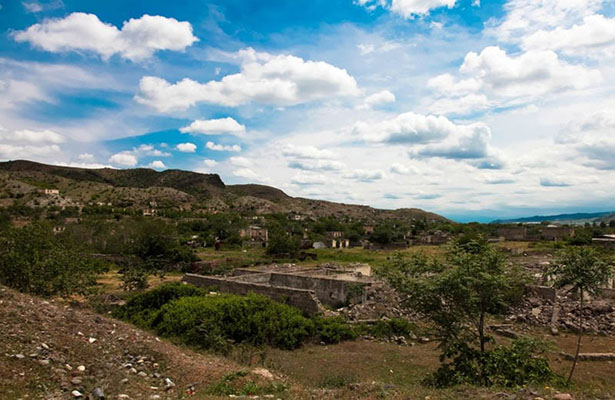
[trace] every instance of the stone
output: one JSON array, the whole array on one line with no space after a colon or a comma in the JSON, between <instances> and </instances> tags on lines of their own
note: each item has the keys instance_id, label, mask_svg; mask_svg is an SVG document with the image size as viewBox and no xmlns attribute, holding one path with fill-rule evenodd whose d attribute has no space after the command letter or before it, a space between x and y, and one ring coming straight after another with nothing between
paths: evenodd
<instances>
[{"instance_id":1,"label":"stone","mask_svg":"<svg viewBox=\"0 0 615 400\"><path fill-rule=\"evenodd\" d=\"M98 387L94 389L92 393L92 396L94 400L103 400L107 397L105 397L103 389L99 387Z\"/></svg>"},{"instance_id":2,"label":"stone","mask_svg":"<svg viewBox=\"0 0 615 400\"><path fill-rule=\"evenodd\" d=\"M141 371L136 375L143 377L147 377L147 373L143 372L145 371Z\"/></svg>"},{"instance_id":3,"label":"stone","mask_svg":"<svg viewBox=\"0 0 615 400\"><path fill-rule=\"evenodd\" d=\"M15 354L14 356L15 358L20 360L25 358L26 357L22 354Z\"/></svg>"},{"instance_id":4,"label":"stone","mask_svg":"<svg viewBox=\"0 0 615 400\"><path fill-rule=\"evenodd\" d=\"M81 385L82 382L82 378L78 377L75 377L71 379L71 383L74 385Z\"/></svg>"},{"instance_id":5,"label":"stone","mask_svg":"<svg viewBox=\"0 0 615 400\"><path fill-rule=\"evenodd\" d=\"M573 400L573 398L571 394L567 393L558 393L557 395L556 393L553 397L554 400Z\"/></svg>"},{"instance_id":6,"label":"stone","mask_svg":"<svg viewBox=\"0 0 615 400\"><path fill-rule=\"evenodd\" d=\"M82 398L83 396L83 394L77 390L74 390L70 393L74 396L72 397L78 398Z\"/></svg>"},{"instance_id":7,"label":"stone","mask_svg":"<svg viewBox=\"0 0 615 400\"><path fill-rule=\"evenodd\" d=\"M77 371L82 372L84 372L86 368L84 365L80 365L77 367Z\"/></svg>"},{"instance_id":8,"label":"stone","mask_svg":"<svg viewBox=\"0 0 615 400\"><path fill-rule=\"evenodd\" d=\"M175 387L175 383L169 378L167 376L164 381L165 386L165 390L169 390Z\"/></svg>"},{"instance_id":9,"label":"stone","mask_svg":"<svg viewBox=\"0 0 615 400\"><path fill-rule=\"evenodd\" d=\"M46 359L42 359L44 360L39 360L39 364L43 366L46 366L50 364L50 360Z\"/></svg>"},{"instance_id":10,"label":"stone","mask_svg":"<svg viewBox=\"0 0 615 400\"><path fill-rule=\"evenodd\" d=\"M273 374L268 370L264 368L257 368L252 371L253 373L254 374L262 377L269 380L273 380L274 378Z\"/></svg>"}]
</instances>

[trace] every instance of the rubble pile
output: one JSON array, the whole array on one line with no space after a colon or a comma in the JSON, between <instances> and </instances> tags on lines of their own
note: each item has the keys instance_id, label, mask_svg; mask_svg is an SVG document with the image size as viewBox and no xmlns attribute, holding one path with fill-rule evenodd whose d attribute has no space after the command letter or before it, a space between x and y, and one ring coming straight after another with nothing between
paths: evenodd
<instances>
[{"instance_id":1,"label":"rubble pile","mask_svg":"<svg viewBox=\"0 0 615 400\"><path fill-rule=\"evenodd\" d=\"M527 297L521 305L512 309L507 317L507 321L525 323L531 325L550 327L555 335L559 330L578 331L579 312L578 307L578 301L566 296L557 296L555 301L536 297ZM615 335L615 300L596 299L584 304L583 311L583 331L603 335Z\"/></svg>"},{"instance_id":2,"label":"rubble pile","mask_svg":"<svg viewBox=\"0 0 615 400\"><path fill-rule=\"evenodd\" d=\"M350 321L355 321L374 320L399 317L411 320L418 320L418 315L410 310L402 306L403 300L401 296L392 288L388 285L382 282L378 282L364 288L365 294L363 302L353 303L345 307L340 308L336 310Z\"/></svg>"}]
</instances>

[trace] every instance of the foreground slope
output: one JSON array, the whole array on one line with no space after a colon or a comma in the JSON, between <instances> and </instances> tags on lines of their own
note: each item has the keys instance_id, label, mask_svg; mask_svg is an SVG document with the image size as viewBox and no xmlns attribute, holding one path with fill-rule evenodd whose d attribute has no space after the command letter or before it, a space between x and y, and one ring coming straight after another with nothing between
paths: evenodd
<instances>
[{"instance_id":1,"label":"foreground slope","mask_svg":"<svg viewBox=\"0 0 615 400\"><path fill-rule=\"evenodd\" d=\"M4 400L23 398L66 399L74 398L72 391L77 390L85 396L90 395L95 388L101 388L108 399L184 398L188 389L194 386L196 399L209 398L204 391L230 373L241 371L240 367L228 360L195 352L188 349L172 345L132 326L85 310L68 306L64 303L44 300L19 293L0 285L0 324L2 331L0 338L0 398Z\"/></svg>"}]
</instances>

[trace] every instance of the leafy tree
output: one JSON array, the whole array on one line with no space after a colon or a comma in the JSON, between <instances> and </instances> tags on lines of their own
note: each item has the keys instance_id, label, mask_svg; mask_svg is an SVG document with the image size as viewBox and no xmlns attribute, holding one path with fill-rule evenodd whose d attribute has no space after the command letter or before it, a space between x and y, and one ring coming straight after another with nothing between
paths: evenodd
<instances>
[{"instance_id":1,"label":"leafy tree","mask_svg":"<svg viewBox=\"0 0 615 400\"><path fill-rule=\"evenodd\" d=\"M407 297L407 306L421 313L434 325L439 346L442 351L441 361L448 359L460 359L459 355L475 352L471 356L477 364L481 382L489 384L486 368L486 344L493 341L486 331L488 317L502 313L513 303L521 299L525 279L518 268L507 269L504 255L482 239L463 242L454 242L445 259L431 258L419 253L406 258L399 253L390 262L378 271L393 287ZM449 364L442 368L450 368Z\"/></svg>"},{"instance_id":2,"label":"leafy tree","mask_svg":"<svg viewBox=\"0 0 615 400\"><path fill-rule=\"evenodd\" d=\"M105 270L101 262L84 255L76 248L62 241L54 234L49 226L33 224L20 229L11 228L3 232L0 236L0 283L7 285L23 292L44 296L53 296L58 295L66 297L75 294L85 294L96 282L96 276Z\"/></svg>"},{"instance_id":3,"label":"leafy tree","mask_svg":"<svg viewBox=\"0 0 615 400\"><path fill-rule=\"evenodd\" d=\"M558 259L554 266L548 269L547 274L554 277L553 285L557 288L570 287L570 291L574 292L578 295L579 301L578 313L579 321L577 346L574 361L567 382L571 381L578 359L582 339L583 325L583 314L584 298L585 294L594 296L599 294L601 286L606 282L613 272L612 268L604 258L595 250L589 247L569 247L560 254Z\"/></svg>"},{"instance_id":4,"label":"leafy tree","mask_svg":"<svg viewBox=\"0 0 615 400\"><path fill-rule=\"evenodd\" d=\"M287 255L292 258L296 256L300 249L300 241L298 237L291 235L284 231L280 230L277 230L272 232L268 242L266 250L267 254L272 255Z\"/></svg>"}]
</instances>

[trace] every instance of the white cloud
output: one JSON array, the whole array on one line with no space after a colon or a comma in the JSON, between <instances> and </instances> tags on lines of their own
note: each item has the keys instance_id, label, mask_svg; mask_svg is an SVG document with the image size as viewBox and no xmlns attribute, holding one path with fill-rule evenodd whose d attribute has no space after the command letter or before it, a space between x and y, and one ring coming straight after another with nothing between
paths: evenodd
<instances>
[{"instance_id":1,"label":"white cloud","mask_svg":"<svg viewBox=\"0 0 615 400\"><path fill-rule=\"evenodd\" d=\"M238 145L224 145L216 144L210 141L206 143L206 147L211 150L216 151L240 152L242 148Z\"/></svg>"},{"instance_id":2,"label":"white cloud","mask_svg":"<svg viewBox=\"0 0 615 400\"><path fill-rule=\"evenodd\" d=\"M137 148L133 148L133 152L137 155L142 155L158 157L168 157L172 155L168 152L164 152L158 149L155 149L154 146L147 144L142 144Z\"/></svg>"},{"instance_id":3,"label":"white cloud","mask_svg":"<svg viewBox=\"0 0 615 400\"><path fill-rule=\"evenodd\" d=\"M610 111L601 111L580 120L569 123L556 138L556 144L573 150L583 165L603 170L615 170L615 112Z\"/></svg>"},{"instance_id":4,"label":"white cloud","mask_svg":"<svg viewBox=\"0 0 615 400\"><path fill-rule=\"evenodd\" d=\"M259 176L255 172L248 168L242 168L237 170L233 171L233 175L237 176L238 177L245 178L251 180L259 180Z\"/></svg>"},{"instance_id":5,"label":"white cloud","mask_svg":"<svg viewBox=\"0 0 615 400\"><path fill-rule=\"evenodd\" d=\"M137 157L132 153L127 151L123 151L112 155L109 159L109 162L118 165L130 167L133 167L137 165L138 161Z\"/></svg>"},{"instance_id":6,"label":"white cloud","mask_svg":"<svg viewBox=\"0 0 615 400\"><path fill-rule=\"evenodd\" d=\"M235 53L235 57L241 60L241 72L223 77L220 81L211 81L203 84L187 78L172 84L161 78L150 76L143 77L140 82L138 93L134 96L137 102L152 107L161 112L167 112L175 110L184 110L198 103L206 103L227 106L236 106L252 102L276 106L289 106L339 96L354 96L360 93L356 81L345 69L341 69L322 61L306 61L293 55L274 55L256 52L252 48Z\"/></svg>"},{"instance_id":7,"label":"white cloud","mask_svg":"<svg viewBox=\"0 0 615 400\"><path fill-rule=\"evenodd\" d=\"M212 167L216 166L218 163L218 162L212 159L207 159L203 160L203 162L206 166L211 168Z\"/></svg>"},{"instance_id":8,"label":"white cloud","mask_svg":"<svg viewBox=\"0 0 615 400\"><path fill-rule=\"evenodd\" d=\"M290 182L296 185L303 186L324 185L330 183L330 179L325 176L321 174L315 174L307 173L303 171L291 177Z\"/></svg>"},{"instance_id":9,"label":"white cloud","mask_svg":"<svg viewBox=\"0 0 615 400\"><path fill-rule=\"evenodd\" d=\"M0 140L5 141L23 144L61 144L67 141L62 135L50 130L37 131L25 129L12 132L2 129L0 129Z\"/></svg>"},{"instance_id":10,"label":"white cloud","mask_svg":"<svg viewBox=\"0 0 615 400\"><path fill-rule=\"evenodd\" d=\"M300 146L291 144L286 144L282 146L281 154L287 157L291 157L299 159L332 159L337 157L337 154L329 150L323 150L311 145Z\"/></svg>"},{"instance_id":11,"label":"white cloud","mask_svg":"<svg viewBox=\"0 0 615 400\"><path fill-rule=\"evenodd\" d=\"M79 160L87 162L92 162L94 159L94 155L89 153L80 153L78 157Z\"/></svg>"},{"instance_id":12,"label":"white cloud","mask_svg":"<svg viewBox=\"0 0 615 400\"><path fill-rule=\"evenodd\" d=\"M611 57L615 55L615 18L608 18L599 14L594 14L585 17L582 23L576 24L569 28L565 28L560 26L550 30L540 30L523 37L521 41L521 46L527 50L547 50L560 51L564 54L571 56L604 57Z\"/></svg>"},{"instance_id":13,"label":"white cloud","mask_svg":"<svg viewBox=\"0 0 615 400\"><path fill-rule=\"evenodd\" d=\"M369 96L365 98L364 103L360 108L366 109L370 109L383 104L392 103L396 101L395 95L388 90L383 90Z\"/></svg>"},{"instance_id":14,"label":"white cloud","mask_svg":"<svg viewBox=\"0 0 615 400\"><path fill-rule=\"evenodd\" d=\"M568 182L560 177L543 177L541 178L540 179L540 185L546 187L567 187L572 185Z\"/></svg>"},{"instance_id":15,"label":"white cloud","mask_svg":"<svg viewBox=\"0 0 615 400\"><path fill-rule=\"evenodd\" d=\"M187 142L188 143L181 143L176 146L176 149L181 152L189 153L193 153L195 152L197 147L195 144Z\"/></svg>"},{"instance_id":16,"label":"white cloud","mask_svg":"<svg viewBox=\"0 0 615 400\"><path fill-rule=\"evenodd\" d=\"M253 165L252 161L244 157L238 157L240 156L236 157L230 157L229 160L230 164L234 166L241 167L245 167L247 168L252 166Z\"/></svg>"},{"instance_id":17,"label":"white cloud","mask_svg":"<svg viewBox=\"0 0 615 400\"><path fill-rule=\"evenodd\" d=\"M161 50L182 51L193 43L198 40L192 33L192 26L187 22L180 22L173 18L145 15L137 19L133 18L123 23L121 30L110 24L100 21L96 15L79 12L75 12L62 19L47 19L40 23L35 24L22 31L18 31L13 34L14 39L19 42L29 42L34 46L50 52L86 51L96 53L106 60L115 54L135 62L144 60L151 57L154 52Z\"/></svg>"},{"instance_id":18,"label":"white cloud","mask_svg":"<svg viewBox=\"0 0 615 400\"><path fill-rule=\"evenodd\" d=\"M333 160L295 160L289 162L288 165L289 168L304 170L313 171L337 171L342 170L346 168L345 164L341 162Z\"/></svg>"},{"instance_id":19,"label":"white cloud","mask_svg":"<svg viewBox=\"0 0 615 400\"><path fill-rule=\"evenodd\" d=\"M352 129L352 133L367 142L378 143L417 144L430 142L443 139L454 133L458 130L471 130L475 127L464 125L456 125L445 117L441 116L427 115L428 116L418 114L411 112L407 112L399 115L392 119L373 122L364 122L362 121L355 123Z\"/></svg>"},{"instance_id":20,"label":"white cloud","mask_svg":"<svg viewBox=\"0 0 615 400\"><path fill-rule=\"evenodd\" d=\"M377 170L372 170L358 169L343 175L344 178L350 179L363 182L369 182L382 179L384 176L384 172Z\"/></svg>"},{"instance_id":21,"label":"white cloud","mask_svg":"<svg viewBox=\"0 0 615 400\"><path fill-rule=\"evenodd\" d=\"M180 132L185 133L197 133L209 135L228 134L239 135L244 134L246 130L245 126L239 123L231 117L226 117L226 118L203 120L195 120L188 126L180 128Z\"/></svg>"},{"instance_id":22,"label":"white cloud","mask_svg":"<svg viewBox=\"0 0 615 400\"><path fill-rule=\"evenodd\" d=\"M407 166L403 164L399 163L395 163L390 166L390 171L393 173L401 175L406 175L412 172L413 173L417 173L418 171L413 167Z\"/></svg>"},{"instance_id":23,"label":"white cloud","mask_svg":"<svg viewBox=\"0 0 615 400\"><path fill-rule=\"evenodd\" d=\"M379 6L388 9L392 12L397 14L405 18L411 18L418 15L426 15L433 9L444 7L452 8L455 4L457 0L355 0L355 3L365 7L369 10L372 10Z\"/></svg>"},{"instance_id":24,"label":"white cloud","mask_svg":"<svg viewBox=\"0 0 615 400\"><path fill-rule=\"evenodd\" d=\"M441 97L430 106L431 111L466 113L495 106L504 106L527 102L545 95L570 90L585 89L601 81L601 73L595 69L589 69L581 65L570 64L560 59L555 52L548 50L532 50L516 56L511 56L497 46L491 46L483 49L480 54L473 52L468 53L459 69L462 78L455 78L449 74L443 74L431 79L428 84Z\"/></svg>"},{"instance_id":25,"label":"white cloud","mask_svg":"<svg viewBox=\"0 0 615 400\"><path fill-rule=\"evenodd\" d=\"M49 1L23 1L22 4L26 11L32 13L39 13L44 11L48 11L64 7L63 0L51 0ZM1 10L1 4L0 7Z\"/></svg>"},{"instance_id":26,"label":"white cloud","mask_svg":"<svg viewBox=\"0 0 615 400\"><path fill-rule=\"evenodd\" d=\"M604 2L604 0L508 0L504 7L506 11L505 17L493 28L493 32L500 40L507 41L515 41L527 35L540 30L547 30L559 27L568 27L582 19L586 16L593 14L601 8Z\"/></svg>"},{"instance_id":27,"label":"white cloud","mask_svg":"<svg viewBox=\"0 0 615 400\"><path fill-rule=\"evenodd\" d=\"M158 169L165 169L167 168L163 161L159 160L157 160L150 162L148 165L149 168Z\"/></svg>"},{"instance_id":28,"label":"white cloud","mask_svg":"<svg viewBox=\"0 0 615 400\"><path fill-rule=\"evenodd\" d=\"M38 85L24 80L11 79L1 80L0 78L0 109L12 109L20 103L24 103L38 101L44 101L48 102L52 100Z\"/></svg>"}]
</instances>

